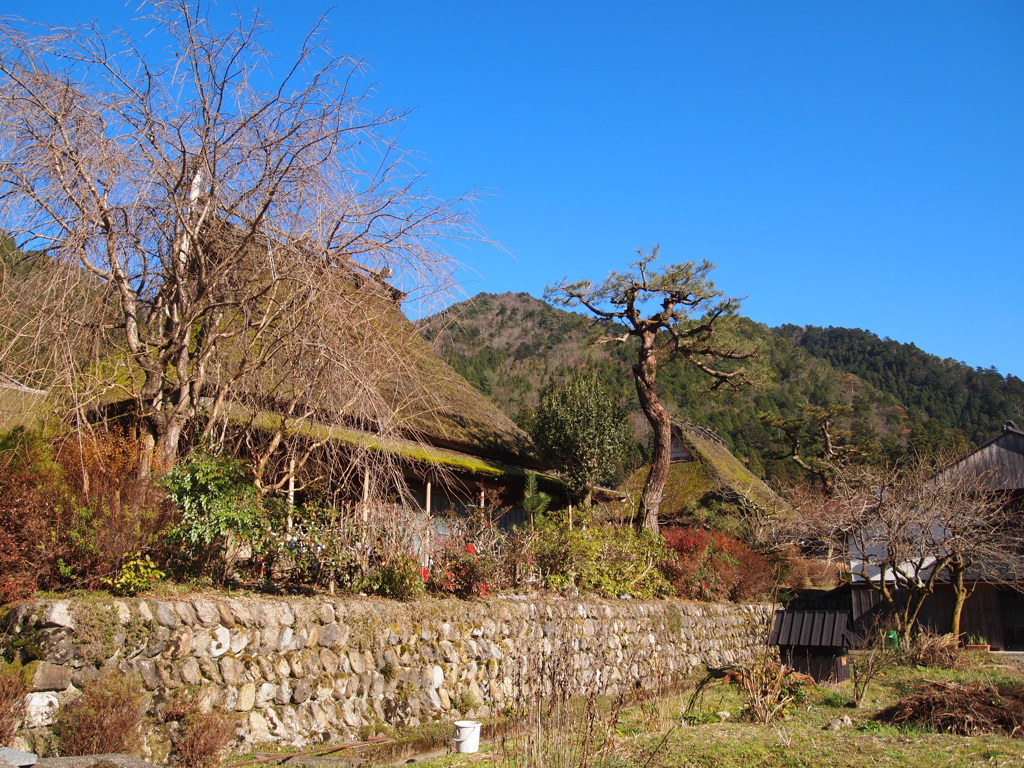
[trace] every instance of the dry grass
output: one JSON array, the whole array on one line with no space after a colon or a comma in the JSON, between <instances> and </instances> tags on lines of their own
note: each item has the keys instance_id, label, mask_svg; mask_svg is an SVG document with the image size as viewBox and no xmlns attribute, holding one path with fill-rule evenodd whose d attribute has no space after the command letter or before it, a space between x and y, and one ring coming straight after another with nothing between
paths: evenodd
<instances>
[{"instance_id":1,"label":"dry grass","mask_svg":"<svg viewBox=\"0 0 1024 768\"><path fill-rule=\"evenodd\" d=\"M14 734L24 715L24 701L27 687L20 667L6 665L0 662L0 745L9 745Z\"/></svg>"},{"instance_id":2,"label":"dry grass","mask_svg":"<svg viewBox=\"0 0 1024 768\"><path fill-rule=\"evenodd\" d=\"M959 640L957 636L952 634L939 635L928 633L920 633L914 637L905 650L906 660L908 664L943 669L956 669L962 666L964 658L959 647Z\"/></svg>"},{"instance_id":3,"label":"dry grass","mask_svg":"<svg viewBox=\"0 0 1024 768\"><path fill-rule=\"evenodd\" d=\"M142 744L142 684L137 680L112 671L102 675L86 687L81 695L60 709L53 729L61 756L71 756L114 753L137 754Z\"/></svg>"},{"instance_id":4,"label":"dry grass","mask_svg":"<svg viewBox=\"0 0 1024 768\"><path fill-rule=\"evenodd\" d=\"M876 715L876 720L899 726L923 727L940 732L971 736L982 734L1002 733L1011 736L1018 736L1024 726L1024 683L989 683L981 681L951 682L932 681L919 691L884 709Z\"/></svg>"},{"instance_id":5,"label":"dry grass","mask_svg":"<svg viewBox=\"0 0 1024 768\"><path fill-rule=\"evenodd\" d=\"M895 725L874 719L878 711L922 690L936 680L970 690L976 685L996 687L1005 706L1009 689L1024 682L990 664L972 669L943 670L902 667L883 672L869 687L861 709L849 709L850 683L811 689L805 701L768 725L740 721L740 715L746 703L741 686L716 679L706 687L694 711L684 721L683 713L691 693L664 698L654 710L652 702L626 706L600 726L608 750L599 749L584 763L579 745L571 748L572 730L545 729L550 746L534 745L534 757L516 749L517 744L483 744L479 755L452 755L421 763L425 768L514 767L533 765L611 766L622 768L805 768L824 765L833 768L862 768L869 765L912 765L916 768L936 767L969 768L979 765L1019 768L1024 762L1024 742L1005 731L967 736L915 724ZM572 760L546 763L536 758L556 743ZM829 723L847 716L853 721L837 730L826 730ZM585 720L580 709L574 726L578 734Z\"/></svg>"},{"instance_id":6,"label":"dry grass","mask_svg":"<svg viewBox=\"0 0 1024 768\"><path fill-rule=\"evenodd\" d=\"M178 764L184 768L209 768L218 764L225 754L229 743L235 738L237 727L237 719L226 713L217 711L208 713L198 713L190 715L184 719L182 735L176 746Z\"/></svg>"}]
</instances>

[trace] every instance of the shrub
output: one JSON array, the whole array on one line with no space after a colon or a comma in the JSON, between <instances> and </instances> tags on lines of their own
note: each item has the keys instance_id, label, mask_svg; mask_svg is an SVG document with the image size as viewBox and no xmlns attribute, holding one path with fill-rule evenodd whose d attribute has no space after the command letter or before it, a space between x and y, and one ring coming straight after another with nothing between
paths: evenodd
<instances>
[{"instance_id":1,"label":"shrub","mask_svg":"<svg viewBox=\"0 0 1024 768\"><path fill-rule=\"evenodd\" d=\"M750 721L761 724L768 724L785 718L792 708L801 704L806 696L807 688L813 684L805 676L794 674L792 670L776 662L765 653L759 653L751 664L740 669L737 681L744 704L741 716Z\"/></svg>"},{"instance_id":2,"label":"shrub","mask_svg":"<svg viewBox=\"0 0 1024 768\"><path fill-rule=\"evenodd\" d=\"M138 680L110 670L86 686L80 696L59 709L53 730L61 754L65 756L118 753L136 754L142 745L142 703L143 687Z\"/></svg>"},{"instance_id":3,"label":"shrub","mask_svg":"<svg viewBox=\"0 0 1024 768\"><path fill-rule=\"evenodd\" d=\"M274 499L266 499L264 503L266 528L255 549L259 556L260 576L268 581L284 579L292 588L316 587L353 594L374 591L376 586L371 577L371 554L378 549L366 546L359 523L350 517L345 518L345 510L334 508L315 499L290 508Z\"/></svg>"},{"instance_id":4,"label":"shrub","mask_svg":"<svg viewBox=\"0 0 1024 768\"><path fill-rule=\"evenodd\" d=\"M426 586L419 562L409 555L403 552L394 555L378 567L376 578L376 591L379 595L399 600L409 600L419 596L424 593Z\"/></svg>"},{"instance_id":5,"label":"shrub","mask_svg":"<svg viewBox=\"0 0 1024 768\"><path fill-rule=\"evenodd\" d=\"M17 728L24 716L24 702L27 688L20 665L6 665L0 662L0 745L9 745Z\"/></svg>"},{"instance_id":6,"label":"shrub","mask_svg":"<svg viewBox=\"0 0 1024 768\"><path fill-rule=\"evenodd\" d=\"M230 742L235 736L237 728L236 719L229 714L217 711L206 713L191 713L185 717L180 737L176 745L178 764L187 768L208 768L218 763Z\"/></svg>"},{"instance_id":7,"label":"shrub","mask_svg":"<svg viewBox=\"0 0 1024 768\"><path fill-rule=\"evenodd\" d=\"M492 564L489 558L478 554L473 544L464 545L449 544L435 553L428 577L428 586L432 591L462 598L486 595L488 590L487 582L492 572Z\"/></svg>"},{"instance_id":8,"label":"shrub","mask_svg":"<svg viewBox=\"0 0 1024 768\"><path fill-rule=\"evenodd\" d=\"M813 588L822 589L832 589L840 583L840 573L838 565L823 559L800 557L789 551L786 562L787 570L783 585L800 590Z\"/></svg>"},{"instance_id":9,"label":"shrub","mask_svg":"<svg viewBox=\"0 0 1024 768\"><path fill-rule=\"evenodd\" d=\"M165 573L157 567L149 555L136 553L122 564L117 576L103 580L113 594L120 596L133 596L147 590L164 578Z\"/></svg>"},{"instance_id":10,"label":"shrub","mask_svg":"<svg viewBox=\"0 0 1024 768\"><path fill-rule=\"evenodd\" d=\"M251 468L243 462L234 458L218 456L202 451L196 451L183 462L175 466L164 478L164 486L181 515L177 524L171 531L170 539L185 546L193 561L200 569L212 568L218 578L226 577L234 564L230 546L232 538L251 544L258 544L264 536L264 522L260 496Z\"/></svg>"},{"instance_id":11,"label":"shrub","mask_svg":"<svg viewBox=\"0 0 1024 768\"><path fill-rule=\"evenodd\" d=\"M533 526L517 526L500 538L500 546L494 561L494 572L492 576L492 585L497 589L510 589L514 590L526 588L540 579L536 561L536 541L538 537L537 529Z\"/></svg>"},{"instance_id":12,"label":"shrub","mask_svg":"<svg viewBox=\"0 0 1024 768\"><path fill-rule=\"evenodd\" d=\"M144 550L165 523L166 514L157 491L147 480L140 480L136 471L137 445L116 432L76 432L48 441L39 433L18 428L0 439L0 535L0 603L30 596L36 589L58 589L71 584L95 587L101 578L115 573L128 553Z\"/></svg>"},{"instance_id":13,"label":"shrub","mask_svg":"<svg viewBox=\"0 0 1024 768\"><path fill-rule=\"evenodd\" d=\"M667 595L671 590L658 565L669 556L661 538L647 531L611 524L604 524L570 528L563 522L544 521L537 527L537 536L533 543L536 562L546 586L558 590L571 587L609 597L625 594L644 599Z\"/></svg>"},{"instance_id":14,"label":"shrub","mask_svg":"<svg viewBox=\"0 0 1024 768\"><path fill-rule=\"evenodd\" d=\"M662 535L672 555L663 564L665 575L679 596L689 599L712 601L734 600L738 601L751 600L770 594L778 579L779 565L763 555L755 552L742 542L726 533L690 528L669 528Z\"/></svg>"}]
</instances>

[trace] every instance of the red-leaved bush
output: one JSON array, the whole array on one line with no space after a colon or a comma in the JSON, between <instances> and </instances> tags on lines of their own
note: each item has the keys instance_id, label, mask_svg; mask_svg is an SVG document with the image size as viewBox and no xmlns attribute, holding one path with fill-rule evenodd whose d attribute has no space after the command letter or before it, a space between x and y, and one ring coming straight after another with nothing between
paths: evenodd
<instances>
[{"instance_id":1,"label":"red-leaved bush","mask_svg":"<svg viewBox=\"0 0 1024 768\"><path fill-rule=\"evenodd\" d=\"M690 528L668 528L663 531L663 535L674 558L662 565L665 575L681 598L711 601L746 601L768 596L778 581L779 567L771 559L752 550L744 543L726 533Z\"/></svg>"},{"instance_id":2,"label":"red-leaved bush","mask_svg":"<svg viewBox=\"0 0 1024 768\"><path fill-rule=\"evenodd\" d=\"M147 549L167 522L167 510L151 480L140 479L136 467L139 446L127 438L114 432L74 433L47 441L38 433L17 429L0 438L0 604L27 597L39 589L53 589L72 584L83 587L98 586L100 578L115 574L127 556Z\"/></svg>"}]
</instances>

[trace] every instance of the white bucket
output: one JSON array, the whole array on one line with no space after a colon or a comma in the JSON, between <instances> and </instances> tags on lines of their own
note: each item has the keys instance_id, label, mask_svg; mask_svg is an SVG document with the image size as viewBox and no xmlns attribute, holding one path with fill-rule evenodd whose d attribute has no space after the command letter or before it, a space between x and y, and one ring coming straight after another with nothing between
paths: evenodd
<instances>
[{"instance_id":1,"label":"white bucket","mask_svg":"<svg viewBox=\"0 0 1024 768\"><path fill-rule=\"evenodd\" d=\"M459 753L474 753L478 752L480 739L481 725L481 721L463 720L454 722L455 730L455 737L456 751Z\"/></svg>"}]
</instances>

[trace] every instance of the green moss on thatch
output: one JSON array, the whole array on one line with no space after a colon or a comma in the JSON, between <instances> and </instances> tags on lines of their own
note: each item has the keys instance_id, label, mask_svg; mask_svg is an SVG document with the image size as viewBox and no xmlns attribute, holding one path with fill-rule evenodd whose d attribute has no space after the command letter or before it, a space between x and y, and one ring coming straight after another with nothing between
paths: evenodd
<instances>
[{"instance_id":1,"label":"green moss on thatch","mask_svg":"<svg viewBox=\"0 0 1024 768\"><path fill-rule=\"evenodd\" d=\"M41 425L46 416L46 393L35 390L8 385L0 381L0 433L6 432L20 426L29 428Z\"/></svg>"},{"instance_id":2,"label":"green moss on thatch","mask_svg":"<svg viewBox=\"0 0 1024 768\"><path fill-rule=\"evenodd\" d=\"M662 502L661 515L667 519L688 514L698 507L709 505L717 501L735 502L770 509L775 503L775 496L762 480L749 471L728 449L721 441L710 432L676 421L672 427L687 446L694 458L688 461L678 461L671 464ZM630 476L625 485L626 489L634 493L641 491L649 470L645 467Z\"/></svg>"},{"instance_id":3,"label":"green moss on thatch","mask_svg":"<svg viewBox=\"0 0 1024 768\"><path fill-rule=\"evenodd\" d=\"M440 448L412 440L385 436L350 428L314 422L306 422L294 428L295 435L317 441L325 439L364 450L382 452L414 464L443 466L455 470L493 477L525 477L525 472L522 468L445 448ZM269 431L276 430L280 423L280 415L264 412L257 415L250 421L252 428Z\"/></svg>"},{"instance_id":4,"label":"green moss on thatch","mask_svg":"<svg viewBox=\"0 0 1024 768\"><path fill-rule=\"evenodd\" d=\"M774 501L774 495L764 482L748 470L728 449L725 444L701 430L695 429L687 425L676 422L675 426L683 440L698 459L709 482L713 484L713 489L727 497L731 495L763 507L770 507Z\"/></svg>"}]
</instances>

